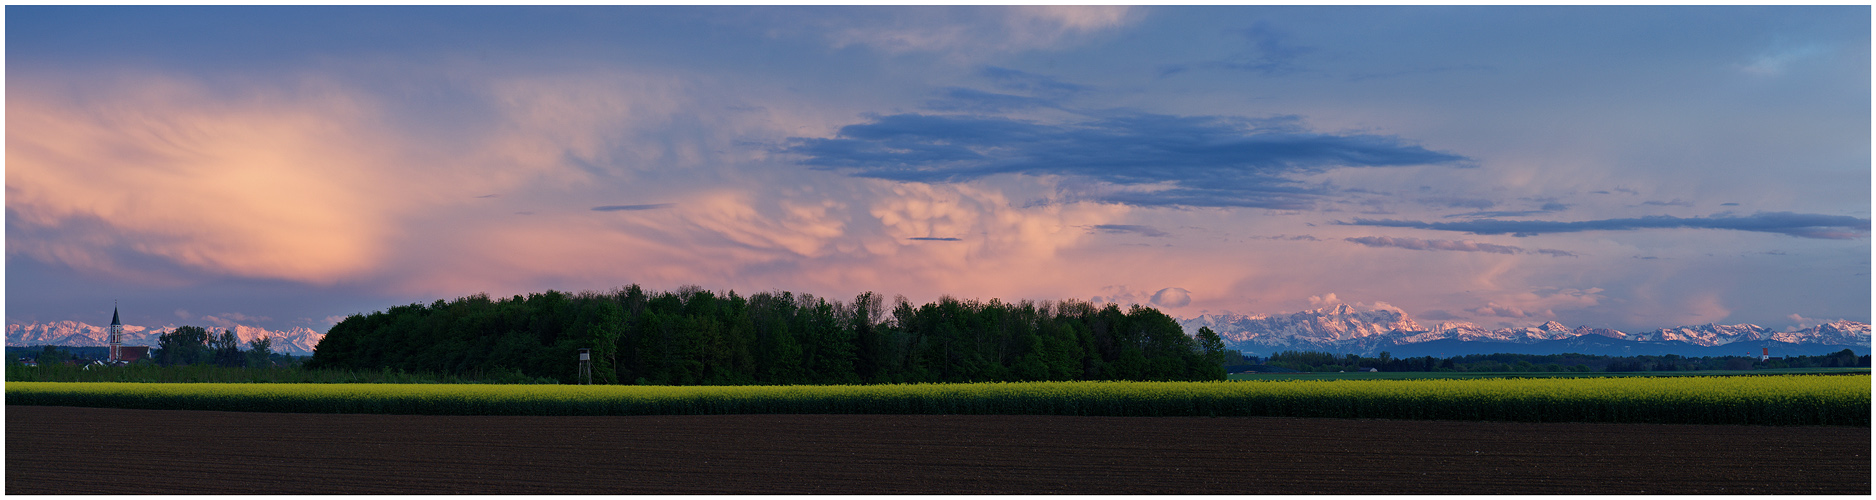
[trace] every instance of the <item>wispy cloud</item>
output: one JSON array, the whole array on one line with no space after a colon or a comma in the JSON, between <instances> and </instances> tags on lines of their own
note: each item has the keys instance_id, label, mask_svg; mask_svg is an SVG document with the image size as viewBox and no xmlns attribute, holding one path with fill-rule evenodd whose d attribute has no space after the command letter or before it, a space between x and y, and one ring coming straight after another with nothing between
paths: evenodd
<instances>
[{"instance_id":1,"label":"wispy cloud","mask_svg":"<svg viewBox=\"0 0 1876 500\"><path fill-rule=\"evenodd\" d=\"M590 210L597 211L640 211L661 209L673 207L677 204L671 203L658 203L655 204L617 205L602 206L594 207Z\"/></svg>"},{"instance_id":2,"label":"wispy cloud","mask_svg":"<svg viewBox=\"0 0 1876 500\"><path fill-rule=\"evenodd\" d=\"M1086 35L1123 26L1133 17L1129 6L1039 6L943 7L929 6L911 8L851 10L844 12L857 16L835 16L835 20L823 20L821 32L836 48L857 45L892 54L923 52L943 53L954 58L970 58L985 54L1055 48Z\"/></svg>"},{"instance_id":3,"label":"wispy cloud","mask_svg":"<svg viewBox=\"0 0 1876 500\"><path fill-rule=\"evenodd\" d=\"M906 239L916 241L961 241L961 238L951 237L912 237Z\"/></svg>"},{"instance_id":4,"label":"wispy cloud","mask_svg":"<svg viewBox=\"0 0 1876 500\"><path fill-rule=\"evenodd\" d=\"M1165 65L1160 68L1160 75L1167 76L1193 69L1219 69L1249 72L1266 76L1274 76L1293 73L1302 69L1298 61L1300 57L1315 51L1315 48L1296 44L1288 33L1274 27L1269 22L1257 21L1248 28L1233 32L1245 40L1247 48L1225 59L1188 64Z\"/></svg>"},{"instance_id":5,"label":"wispy cloud","mask_svg":"<svg viewBox=\"0 0 1876 500\"><path fill-rule=\"evenodd\" d=\"M1124 234L1128 233L1137 234L1150 237L1166 237L1170 234L1151 226L1139 225L1107 224L1103 225L1096 225L1092 228L1103 233L1114 234Z\"/></svg>"},{"instance_id":6,"label":"wispy cloud","mask_svg":"<svg viewBox=\"0 0 1876 500\"><path fill-rule=\"evenodd\" d=\"M1549 213L1560 212L1568 209L1569 205L1554 201L1550 201L1533 210L1514 210L1482 211L1445 215L1444 218L1467 218L1490 217L1521 217Z\"/></svg>"},{"instance_id":7,"label":"wispy cloud","mask_svg":"<svg viewBox=\"0 0 1876 500\"><path fill-rule=\"evenodd\" d=\"M1475 242L1468 240L1426 240L1414 238L1402 238L1379 236L1345 238L1346 241L1372 247L1390 247L1416 250L1478 252L1504 254L1512 254L1527 253L1525 248L1514 246ZM1527 252L1556 256L1573 257L1577 255L1567 251L1550 249L1538 249Z\"/></svg>"},{"instance_id":8,"label":"wispy cloud","mask_svg":"<svg viewBox=\"0 0 1876 500\"><path fill-rule=\"evenodd\" d=\"M978 75L992 82L994 86L1007 91L1025 92L1034 95L1049 97L1058 97L1090 90L1088 86L1060 81L1053 77L1006 68L993 66L985 66L978 71Z\"/></svg>"},{"instance_id":9,"label":"wispy cloud","mask_svg":"<svg viewBox=\"0 0 1876 500\"><path fill-rule=\"evenodd\" d=\"M252 316L236 312L231 313L225 313L218 315L204 315L193 319L205 322L217 327L224 328L232 328L242 325L250 325L259 322L264 322L269 321L273 318L262 316ZM187 320L192 318L183 318Z\"/></svg>"},{"instance_id":10,"label":"wispy cloud","mask_svg":"<svg viewBox=\"0 0 1876 500\"><path fill-rule=\"evenodd\" d=\"M1392 136L1312 133L1302 129L1293 117L1261 120L1219 116L1182 116L1136 113L1102 116L1076 123L1050 124L1003 117L906 113L873 117L870 122L842 127L835 138L794 138L785 151L803 156L802 163L818 168L846 172L854 176L916 182L960 182L1001 174L1074 176L1106 183L1111 189L1078 193L1095 201L1154 206L1166 205L1308 209L1325 190L1300 184L1287 176L1320 172L1339 167L1379 167L1462 163L1467 157L1425 149Z\"/></svg>"},{"instance_id":11,"label":"wispy cloud","mask_svg":"<svg viewBox=\"0 0 1876 500\"><path fill-rule=\"evenodd\" d=\"M1789 44L1780 44L1766 50L1753 58L1750 62L1738 66L1739 70L1748 74L1764 77L1776 77L1784 74L1790 66L1827 55L1830 51L1828 47L1815 44L1809 44L1793 46Z\"/></svg>"},{"instance_id":12,"label":"wispy cloud","mask_svg":"<svg viewBox=\"0 0 1876 500\"><path fill-rule=\"evenodd\" d=\"M960 87L951 87L943 90L939 98L927 101L924 108L939 111L993 112L1002 112L1035 108L1053 108L1059 105L1053 100L1035 97L990 92Z\"/></svg>"},{"instance_id":13,"label":"wispy cloud","mask_svg":"<svg viewBox=\"0 0 1876 500\"><path fill-rule=\"evenodd\" d=\"M1264 239L1273 240L1296 241L1324 241L1312 235L1297 235L1293 236L1285 235L1277 235L1275 236L1250 236L1246 239Z\"/></svg>"},{"instance_id":14,"label":"wispy cloud","mask_svg":"<svg viewBox=\"0 0 1876 500\"><path fill-rule=\"evenodd\" d=\"M1486 219L1457 222L1431 222L1385 219L1355 219L1351 222L1335 221L1338 225L1412 228L1480 234L1509 234L1520 236L1553 233L1679 228L1723 229L1784 234L1807 238L1830 239L1852 239L1868 237L1871 220L1857 217L1785 212L1760 212L1749 216L1718 216L1685 218L1670 216L1653 216L1568 222L1552 221L1521 221Z\"/></svg>"}]
</instances>

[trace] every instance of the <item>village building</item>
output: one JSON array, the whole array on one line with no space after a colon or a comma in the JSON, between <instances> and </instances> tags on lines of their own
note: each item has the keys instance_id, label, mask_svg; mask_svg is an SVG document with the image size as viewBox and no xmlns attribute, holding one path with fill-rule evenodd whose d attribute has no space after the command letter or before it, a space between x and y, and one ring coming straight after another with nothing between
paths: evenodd
<instances>
[{"instance_id":1,"label":"village building","mask_svg":"<svg viewBox=\"0 0 1876 500\"><path fill-rule=\"evenodd\" d=\"M111 365L122 365L132 363L150 358L150 346L122 346L124 326L121 322L118 310L114 305L112 321L108 327L108 340L109 350L105 363Z\"/></svg>"}]
</instances>

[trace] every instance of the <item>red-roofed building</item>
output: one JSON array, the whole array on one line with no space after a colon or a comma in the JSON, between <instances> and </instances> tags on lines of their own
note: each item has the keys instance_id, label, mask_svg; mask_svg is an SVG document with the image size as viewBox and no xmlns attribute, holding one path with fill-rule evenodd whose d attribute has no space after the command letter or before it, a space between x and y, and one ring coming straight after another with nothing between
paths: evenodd
<instances>
[{"instance_id":1,"label":"red-roofed building","mask_svg":"<svg viewBox=\"0 0 1876 500\"><path fill-rule=\"evenodd\" d=\"M120 346L117 351L118 357L118 361L125 363L131 363L150 358L150 346Z\"/></svg>"}]
</instances>

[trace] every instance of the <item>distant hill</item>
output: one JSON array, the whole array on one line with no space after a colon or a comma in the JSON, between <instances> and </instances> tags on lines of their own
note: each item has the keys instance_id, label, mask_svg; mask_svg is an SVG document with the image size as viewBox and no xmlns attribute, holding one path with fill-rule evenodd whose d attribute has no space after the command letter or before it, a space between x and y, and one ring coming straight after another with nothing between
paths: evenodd
<instances>
[{"instance_id":1,"label":"distant hill","mask_svg":"<svg viewBox=\"0 0 1876 500\"><path fill-rule=\"evenodd\" d=\"M1314 351L1372 356L1385 351L1396 357L1448 356L1501 353L1532 354L1662 355L1671 354L1690 356L1758 355L1767 348L1773 356L1818 355L1850 349L1859 354L1870 354L1870 324L1843 320L1784 333L1751 324L1682 326L1635 333L1583 326L1570 328L1554 321L1531 327L1488 329L1464 322L1441 323L1431 328L1424 327L1397 308L1383 307L1360 309L1344 304L1330 307L1278 315L1206 315L1179 321L1188 334L1206 326L1219 333L1229 347L1248 354L1267 355L1287 350Z\"/></svg>"}]
</instances>

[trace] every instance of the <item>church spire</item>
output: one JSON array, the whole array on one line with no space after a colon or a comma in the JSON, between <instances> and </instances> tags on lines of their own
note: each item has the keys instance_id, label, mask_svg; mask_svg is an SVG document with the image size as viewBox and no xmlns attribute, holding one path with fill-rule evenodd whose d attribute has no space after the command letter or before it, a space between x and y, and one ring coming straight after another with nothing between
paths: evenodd
<instances>
[{"instance_id":1,"label":"church spire","mask_svg":"<svg viewBox=\"0 0 1876 500\"><path fill-rule=\"evenodd\" d=\"M122 337L125 329L119 318L118 309L114 301L112 321L108 328L108 344L109 346L108 357L109 362L113 364L119 363L121 359L121 349Z\"/></svg>"}]
</instances>

